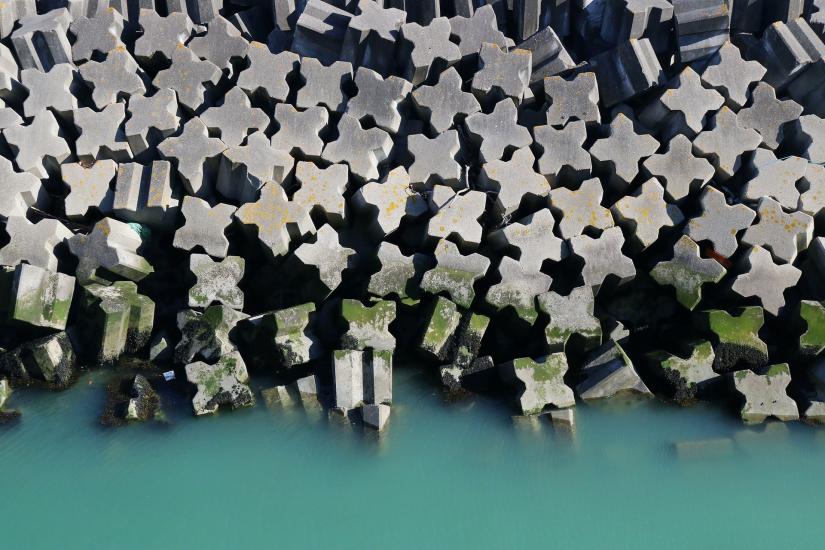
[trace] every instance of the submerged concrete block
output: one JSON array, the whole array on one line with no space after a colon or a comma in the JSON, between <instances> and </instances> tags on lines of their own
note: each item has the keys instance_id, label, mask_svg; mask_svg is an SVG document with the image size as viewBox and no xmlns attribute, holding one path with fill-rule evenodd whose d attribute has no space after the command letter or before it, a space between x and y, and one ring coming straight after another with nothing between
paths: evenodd
<instances>
[{"instance_id":1,"label":"submerged concrete block","mask_svg":"<svg viewBox=\"0 0 825 550\"><path fill-rule=\"evenodd\" d=\"M568 369L565 353L556 353L546 357L542 360L533 360L529 358L518 358L499 367L503 375L511 381L519 390L518 400L522 413L528 415L539 414L547 407L567 408L575 405L575 398L573 392L564 382L563 378Z\"/></svg>"}]
</instances>

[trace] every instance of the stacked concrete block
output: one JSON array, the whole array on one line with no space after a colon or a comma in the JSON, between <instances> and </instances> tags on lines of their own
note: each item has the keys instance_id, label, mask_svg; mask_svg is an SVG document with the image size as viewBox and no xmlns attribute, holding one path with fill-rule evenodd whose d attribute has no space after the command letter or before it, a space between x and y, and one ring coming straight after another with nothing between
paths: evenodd
<instances>
[{"instance_id":1,"label":"stacked concrete block","mask_svg":"<svg viewBox=\"0 0 825 550\"><path fill-rule=\"evenodd\" d=\"M318 59L327 64L340 59L342 47L350 21L354 15L349 12L323 0L308 0L295 25L291 48L296 53L302 56Z\"/></svg>"},{"instance_id":2,"label":"stacked concrete block","mask_svg":"<svg viewBox=\"0 0 825 550\"><path fill-rule=\"evenodd\" d=\"M503 375L519 387L519 394L518 398L522 414L528 415L541 413L546 407L567 408L575 405L575 398L572 390L565 383L563 378L568 369L565 353L556 353L538 361L527 358L518 358L499 367Z\"/></svg>"},{"instance_id":3,"label":"stacked concrete block","mask_svg":"<svg viewBox=\"0 0 825 550\"><path fill-rule=\"evenodd\" d=\"M403 75L415 86L431 80L431 75L457 63L461 58L462 54L458 46L450 41L451 27L448 18L440 17L429 22L425 27L413 22L401 25L402 53L401 57L408 57Z\"/></svg>"},{"instance_id":4,"label":"stacked concrete block","mask_svg":"<svg viewBox=\"0 0 825 550\"><path fill-rule=\"evenodd\" d=\"M73 237L71 231L58 220L50 219L43 219L35 223L30 222L24 215L16 215L10 217L6 220L4 229L10 240L0 250L0 265L14 266L24 262L28 264L52 271L56 271L58 267L58 260L54 250L65 241Z\"/></svg>"},{"instance_id":5,"label":"stacked concrete block","mask_svg":"<svg viewBox=\"0 0 825 550\"><path fill-rule=\"evenodd\" d=\"M75 38L72 48L72 58L75 63L83 63L92 59L95 54L105 54L121 44L121 39L124 29L124 18L122 13L116 9L108 9L87 16L75 17L71 23L68 30Z\"/></svg>"},{"instance_id":6,"label":"stacked concrete block","mask_svg":"<svg viewBox=\"0 0 825 550\"><path fill-rule=\"evenodd\" d=\"M89 234L78 233L67 239L69 250L78 260L76 276L81 285L90 282L109 282L105 279L112 274L133 281L140 281L155 270L138 252L142 244L141 236L126 223L109 218L105 218L96 224ZM100 269L105 270L105 274L101 275L96 272Z\"/></svg>"},{"instance_id":7,"label":"stacked concrete block","mask_svg":"<svg viewBox=\"0 0 825 550\"><path fill-rule=\"evenodd\" d=\"M668 354L656 354L651 358L658 367L662 381L667 385L675 401L682 403L690 403L720 380L720 376L712 369L715 357L712 345L707 340L690 345L690 355L686 357Z\"/></svg>"},{"instance_id":8,"label":"stacked concrete block","mask_svg":"<svg viewBox=\"0 0 825 550\"><path fill-rule=\"evenodd\" d=\"M674 5L674 18L678 44L679 56L682 63L689 63L709 56L714 53L729 39L731 23L731 8L728 0L675 0Z\"/></svg>"},{"instance_id":9,"label":"stacked concrete block","mask_svg":"<svg viewBox=\"0 0 825 550\"><path fill-rule=\"evenodd\" d=\"M487 273L491 260L475 252L465 256L460 253L457 246L448 240L442 239L438 244L434 253L436 265L424 274L421 285L422 290L434 294L446 293L456 303L467 309L471 306L475 297L474 283Z\"/></svg>"},{"instance_id":10,"label":"stacked concrete block","mask_svg":"<svg viewBox=\"0 0 825 550\"><path fill-rule=\"evenodd\" d=\"M601 321L594 315L595 302L593 290L587 286L573 288L566 296L551 291L542 294L537 297L538 308L549 316L549 321L544 331L547 345L551 352L564 351L569 340L573 337L581 339L586 349L593 348L601 343L602 335Z\"/></svg>"},{"instance_id":11,"label":"stacked concrete block","mask_svg":"<svg viewBox=\"0 0 825 550\"><path fill-rule=\"evenodd\" d=\"M133 163L124 163L119 165L115 182L112 206L112 212L115 217L126 221L140 223L153 228L173 227L177 214L179 201L172 196L171 175L172 170L169 161L155 161L148 165Z\"/></svg>"},{"instance_id":12,"label":"stacked concrete block","mask_svg":"<svg viewBox=\"0 0 825 550\"><path fill-rule=\"evenodd\" d=\"M591 61L599 84L600 96L605 107L612 107L619 103L630 99L648 90L661 84L664 79L663 70L648 39L630 39L613 49L595 56Z\"/></svg>"},{"instance_id":13,"label":"stacked concrete block","mask_svg":"<svg viewBox=\"0 0 825 550\"><path fill-rule=\"evenodd\" d=\"M231 61L243 58L249 49L249 43L235 26L221 16L217 16L209 21L206 33L195 37L188 43L191 50L200 58L209 61L231 76L233 71Z\"/></svg>"},{"instance_id":14,"label":"stacked concrete block","mask_svg":"<svg viewBox=\"0 0 825 550\"><path fill-rule=\"evenodd\" d=\"M741 261L741 274L736 277L731 286L732 291L745 298L752 297L756 298L767 312L775 316L786 306L785 294L786 290L796 285L801 275L801 270L789 264L776 264L767 250L759 246L754 246L747 250Z\"/></svg>"},{"instance_id":15,"label":"stacked concrete block","mask_svg":"<svg viewBox=\"0 0 825 550\"><path fill-rule=\"evenodd\" d=\"M378 179L379 175L378 167L386 160L392 147L392 137L386 132L378 128L363 129L358 120L350 115L343 114L338 124L338 139L325 145L322 154L324 160L331 163L346 163L349 167L351 174L361 181Z\"/></svg>"},{"instance_id":16,"label":"stacked concrete block","mask_svg":"<svg viewBox=\"0 0 825 550\"><path fill-rule=\"evenodd\" d=\"M51 389L65 389L77 378L77 358L75 354L69 337L66 332L60 332L55 334L43 337L27 342L0 355L0 371L9 378L12 386L23 386L31 384L34 380L44 382Z\"/></svg>"},{"instance_id":17,"label":"stacked concrete block","mask_svg":"<svg viewBox=\"0 0 825 550\"><path fill-rule=\"evenodd\" d=\"M49 206L50 200L47 192L39 178L29 172L16 172L10 160L3 157L0 161L0 177L4 183L4 192L0 199L0 220L5 220L12 216L24 216L30 207L43 209Z\"/></svg>"},{"instance_id":18,"label":"stacked concrete block","mask_svg":"<svg viewBox=\"0 0 825 550\"><path fill-rule=\"evenodd\" d=\"M743 155L755 151L762 142L762 138L758 132L741 124L738 115L725 106L714 116L709 128L701 132L693 141L693 149L696 154L709 159L714 166L718 180L725 181L731 178L740 168Z\"/></svg>"},{"instance_id":19,"label":"stacked concrete block","mask_svg":"<svg viewBox=\"0 0 825 550\"><path fill-rule=\"evenodd\" d=\"M738 110L746 104L749 97L748 92L750 87L764 77L766 70L757 60L744 60L738 48L730 42L726 42L711 58L701 73L702 81L719 92L725 97L726 105L733 110Z\"/></svg>"},{"instance_id":20,"label":"stacked concrete block","mask_svg":"<svg viewBox=\"0 0 825 550\"><path fill-rule=\"evenodd\" d=\"M295 274L308 273L309 279L302 279L306 290L315 297L325 298L337 288L342 282L344 271L349 268L354 261L355 250L341 245L336 231L329 225L324 225L316 233L317 238L315 242L301 244L290 257L290 267Z\"/></svg>"},{"instance_id":21,"label":"stacked concrete block","mask_svg":"<svg viewBox=\"0 0 825 550\"><path fill-rule=\"evenodd\" d=\"M80 302L86 328L80 336L84 341L83 347L90 358L102 364L113 364L123 353L136 353L145 347L149 342L154 322L155 304L149 297L138 293L137 285L130 281L119 281L109 285L91 284L84 287Z\"/></svg>"},{"instance_id":22,"label":"stacked concrete block","mask_svg":"<svg viewBox=\"0 0 825 550\"><path fill-rule=\"evenodd\" d=\"M562 42L556 30L552 26L547 26L517 44L519 49L529 51L532 58L532 71L530 81L531 85L540 82L545 78L569 71L575 68L576 64Z\"/></svg>"},{"instance_id":23,"label":"stacked concrete block","mask_svg":"<svg viewBox=\"0 0 825 550\"><path fill-rule=\"evenodd\" d=\"M554 263L560 261L568 256L568 248L566 242L554 234L555 219L551 211L547 209L542 209L493 232L489 233L487 239L492 246L516 257L524 270L530 272L540 272L545 262Z\"/></svg>"},{"instance_id":24,"label":"stacked concrete block","mask_svg":"<svg viewBox=\"0 0 825 550\"><path fill-rule=\"evenodd\" d=\"M406 80L393 76L382 78L380 74L364 67L359 67L355 74L354 81L358 91L356 95L348 101L345 112L360 120L369 119L378 127L392 134L396 134L400 128L402 117L399 111L399 104L412 92L412 84Z\"/></svg>"},{"instance_id":25,"label":"stacked concrete block","mask_svg":"<svg viewBox=\"0 0 825 550\"><path fill-rule=\"evenodd\" d=\"M355 65L362 65L382 73L386 73L393 63L396 44L398 40L401 27L406 21L406 12L392 7L383 7L377 3L370 0L357 0L356 13L349 21L342 45L341 57Z\"/></svg>"},{"instance_id":26,"label":"stacked concrete block","mask_svg":"<svg viewBox=\"0 0 825 550\"><path fill-rule=\"evenodd\" d=\"M268 182L287 186L292 180L294 164L294 159L288 152L271 145L270 139L261 131L257 131L247 137L245 145L236 145L226 148L221 155L216 184L216 189L225 197L243 204L256 200L262 187Z\"/></svg>"},{"instance_id":27,"label":"stacked concrete block","mask_svg":"<svg viewBox=\"0 0 825 550\"><path fill-rule=\"evenodd\" d=\"M697 242L706 240L711 242L715 253L727 258L735 253L739 245L736 234L749 227L756 216L755 212L744 204L728 205L723 193L712 187L706 187L700 199L702 213L689 221L685 229L685 234Z\"/></svg>"},{"instance_id":28,"label":"stacked concrete block","mask_svg":"<svg viewBox=\"0 0 825 550\"><path fill-rule=\"evenodd\" d=\"M175 231L173 246L180 249L190 251L198 247L211 256L217 258L223 258L228 254L229 242L225 233L231 222L237 207L226 204L217 204L211 207L206 200L191 196L185 196L181 204L180 211L184 219L184 224Z\"/></svg>"},{"instance_id":29,"label":"stacked concrete block","mask_svg":"<svg viewBox=\"0 0 825 550\"><path fill-rule=\"evenodd\" d=\"M158 147L158 151L165 158L173 160L183 184L189 194L203 198L211 196L213 191L211 177L218 165L218 156L227 149L226 143L217 138L210 137L206 125L197 117L193 117L184 125L182 133L164 140Z\"/></svg>"},{"instance_id":30,"label":"stacked concrete block","mask_svg":"<svg viewBox=\"0 0 825 550\"><path fill-rule=\"evenodd\" d=\"M236 350L236 341L237 325L248 318L248 315L223 305L216 304L207 307L203 312L189 309L180 311L177 316L177 327L181 334L181 338L174 349L174 362L178 364L187 364L198 358L211 363L222 357L230 354Z\"/></svg>"},{"instance_id":31,"label":"stacked concrete block","mask_svg":"<svg viewBox=\"0 0 825 550\"><path fill-rule=\"evenodd\" d=\"M46 72L56 65L64 63L72 64L72 51L67 34L72 21L72 16L64 7L41 14L28 14L19 20L20 26L11 33L11 43L22 68L36 68Z\"/></svg>"},{"instance_id":32,"label":"stacked concrete block","mask_svg":"<svg viewBox=\"0 0 825 550\"><path fill-rule=\"evenodd\" d=\"M45 179L58 173L60 164L72 158L72 151L65 139L57 121L51 111L46 110L38 112L29 124L9 127L2 132L5 139L14 156L14 160L18 169L31 173L41 179Z\"/></svg>"},{"instance_id":33,"label":"stacked concrete block","mask_svg":"<svg viewBox=\"0 0 825 550\"><path fill-rule=\"evenodd\" d=\"M734 373L733 378L735 388L743 397L745 402L741 410L742 420L748 423L762 423L767 417L772 417L782 421L799 420L799 411L797 403L787 395L787 387L791 381L790 369L786 363L769 366L763 373L757 373L745 370Z\"/></svg>"},{"instance_id":34,"label":"stacked concrete block","mask_svg":"<svg viewBox=\"0 0 825 550\"><path fill-rule=\"evenodd\" d=\"M639 120L649 128L656 128L665 136L685 135L689 138L695 137L705 126L707 115L716 111L724 104L724 97L714 90L704 87L698 74L691 67L686 67L681 73L668 82L665 90L646 106L639 116ZM750 127L746 124L742 121L743 126Z\"/></svg>"},{"instance_id":35,"label":"stacked concrete block","mask_svg":"<svg viewBox=\"0 0 825 550\"><path fill-rule=\"evenodd\" d=\"M676 243L673 248L673 258L667 261L659 262L650 272L651 277L659 284L673 287L678 302L691 311L698 305L702 298L702 285L720 282L726 273L726 269L715 260L701 257L699 246L690 237L683 235Z\"/></svg>"},{"instance_id":36,"label":"stacked concrete block","mask_svg":"<svg viewBox=\"0 0 825 550\"><path fill-rule=\"evenodd\" d=\"M393 354L404 355L414 336L452 399L468 391L499 391L502 373L515 384L523 414L573 404L566 377L584 400L655 392L680 403L733 391L739 370L758 417L761 386L791 387L811 422L825 418L825 404L813 370L799 367L825 349L818 277L825 272L825 136L825 67L821 2L730 0L441 0L369 0L97 2L34 2L24 0L0 9L0 158L0 266L0 311L11 329L4 332L0 374L17 386L39 381L55 389L75 379L74 350L90 366L138 353L185 368L198 414L253 404L249 374L267 371L278 378L267 402L298 403L317 412L330 405L378 430L388 425ZM768 363L789 359L794 382Z\"/></svg>"},{"instance_id":37,"label":"stacked concrete block","mask_svg":"<svg viewBox=\"0 0 825 550\"><path fill-rule=\"evenodd\" d=\"M233 215L247 231L256 236L264 251L274 258L286 254L293 239L300 239L316 230L308 211L303 206L288 199L283 189L277 183L267 183L261 188L259 200L242 205Z\"/></svg>"},{"instance_id":38,"label":"stacked concrete block","mask_svg":"<svg viewBox=\"0 0 825 550\"><path fill-rule=\"evenodd\" d=\"M244 295L238 286L244 273L245 263L243 258L235 256L227 256L219 261L215 261L205 254L191 254L190 259L190 269L196 280L195 284L189 289L188 298L188 305L192 308L205 308L215 303L219 303L237 310L243 310Z\"/></svg>"},{"instance_id":39,"label":"stacked concrete block","mask_svg":"<svg viewBox=\"0 0 825 550\"><path fill-rule=\"evenodd\" d=\"M528 50L514 49L504 53L496 44L483 43L479 54L479 70L475 73L472 83L472 90L477 97L490 98L501 96L512 99L517 102L521 101L530 82L532 66L532 55Z\"/></svg>"},{"instance_id":40,"label":"stacked concrete block","mask_svg":"<svg viewBox=\"0 0 825 550\"><path fill-rule=\"evenodd\" d=\"M441 73L437 84L433 86L419 86L411 95L412 99L417 110L429 123L432 130L439 133L445 132L468 116L480 111L481 107L477 99L470 93L461 91L461 78L459 74L453 67Z\"/></svg>"},{"instance_id":41,"label":"stacked concrete block","mask_svg":"<svg viewBox=\"0 0 825 550\"><path fill-rule=\"evenodd\" d=\"M592 160L588 151L584 146L587 136L587 130L585 121L573 121L567 123L563 128L557 129L550 125L542 125L534 127L534 144L541 153L537 161L538 171L547 178L551 185L555 186L565 179L580 181L590 176L592 169Z\"/></svg>"},{"instance_id":42,"label":"stacked concrete block","mask_svg":"<svg viewBox=\"0 0 825 550\"><path fill-rule=\"evenodd\" d=\"M750 306L731 313L721 310L711 310L706 312L706 321L709 333L712 337L715 354L713 367L716 372L724 373L743 368L759 369L768 363L768 347L759 334L764 324L764 316L762 307Z\"/></svg>"},{"instance_id":43,"label":"stacked concrete block","mask_svg":"<svg viewBox=\"0 0 825 550\"><path fill-rule=\"evenodd\" d=\"M65 330L74 293L75 281L74 277L27 264L18 264L14 270L12 287L9 302L9 319L33 326L59 330Z\"/></svg>"},{"instance_id":44,"label":"stacked concrete block","mask_svg":"<svg viewBox=\"0 0 825 550\"><path fill-rule=\"evenodd\" d=\"M501 259L497 272L502 280L490 287L485 298L488 304L497 310L512 309L519 318L532 325L539 315L536 306L536 298L549 290L552 281L551 277L539 271L527 270L516 260L506 256Z\"/></svg>"},{"instance_id":45,"label":"stacked concrete block","mask_svg":"<svg viewBox=\"0 0 825 550\"><path fill-rule=\"evenodd\" d=\"M608 175L609 184L618 190L625 191L640 172L640 163L658 150L659 142L652 136L638 132L635 122L620 112L610 124L609 133L607 137L598 140L591 146L590 153L594 162L594 167Z\"/></svg>"},{"instance_id":46,"label":"stacked concrete block","mask_svg":"<svg viewBox=\"0 0 825 550\"><path fill-rule=\"evenodd\" d=\"M220 406L226 406L232 409L254 405L254 395L248 385L249 377L245 364L239 352L234 351L220 357L215 364L210 364L200 361L192 363L186 365L185 369L187 381L196 386L197 390L192 399L194 411L197 416L216 413Z\"/></svg>"}]
</instances>

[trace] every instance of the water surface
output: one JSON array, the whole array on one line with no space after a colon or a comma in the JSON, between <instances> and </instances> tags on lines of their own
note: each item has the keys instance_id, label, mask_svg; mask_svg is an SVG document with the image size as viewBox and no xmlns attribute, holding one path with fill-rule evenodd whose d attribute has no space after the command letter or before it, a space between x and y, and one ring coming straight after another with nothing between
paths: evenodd
<instances>
[{"instance_id":1,"label":"water surface","mask_svg":"<svg viewBox=\"0 0 825 550\"><path fill-rule=\"evenodd\" d=\"M745 428L727 412L708 405L684 409L654 402L630 406L578 406L576 436L554 430L548 422L514 423L506 404L480 396L448 404L429 378L410 368L396 370L393 413L388 431L379 438L306 413L257 408L198 419L190 417L183 402L171 407L169 425L137 425L122 429L101 429L96 422L104 399L101 373L90 374L65 393L17 392L9 404L24 413L21 423L0 429L0 538L3 548L215 548L223 547L310 548L695 548L705 546L732 548L819 547L825 532L820 516L823 499L825 432L800 424ZM675 442L713 439L687 452L676 452Z\"/></svg>"}]
</instances>

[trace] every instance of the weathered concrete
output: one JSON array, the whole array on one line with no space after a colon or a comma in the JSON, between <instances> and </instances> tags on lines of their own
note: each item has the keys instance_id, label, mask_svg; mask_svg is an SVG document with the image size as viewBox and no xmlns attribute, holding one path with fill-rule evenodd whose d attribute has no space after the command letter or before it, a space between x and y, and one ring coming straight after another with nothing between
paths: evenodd
<instances>
[{"instance_id":1,"label":"weathered concrete","mask_svg":"<svg viewBox=\"0 0 825 550\"><path fill-rule=\"evenodd\" d=\"M185 368L188 382L197 385L197 391L192 400L194 410L196 415L214 414L221 405L233 409L255 405L254 395L247 384L249 379L246 367L240 353L235 351L220 357L215 364L208 364L201 361L187 364Z\"/></svg>"},{"instance_id":2,"label":"weathered concrete","mask_svg":"<svg viewBox=\"0 0 825 550\"><path fill-rule=\"evenodd\" d=\"M790 370L787 364L778 364L768 367L764 374L758 374L748 370L739 371L733 374L734 387L744 398L745 402L741 410L742 420L748 423L761 423L770 416L782 421L799 420L799 411L796 402L786 394L786 389L791 380Z\"/></svg>"},{"instance_id":3,"label":"weathered concrete","mask_svg":"<svg viewBox=\"0 0 825 550\"><path fill-rule=\"evenodd\" d=\"M519 390L518 400L522 413L529 415L541 413L547 405L559 408L567 408L575 405L575 398L573 392L564 382L564 376L568 369L567 361L564 353L556 353L538 361L527 358L520 358L504 364L500 368L502 375L509 379Z\"/></svg>"},{"instance_id":4,"label":"weathered concrete","mask_svg":"<svg viewBox=\"0 0 825 550\"><path fill-rule=\"evenodd\" d=\"M698 305L702 298L702 285L709 283L719 283L728 271L720 263L713 259L700 257L700 248L688 235L684 235L674 244L672 260L658 262L649 274L659 285L673 286L678 302L691 311Z\"/></svg>"}]
</instances>

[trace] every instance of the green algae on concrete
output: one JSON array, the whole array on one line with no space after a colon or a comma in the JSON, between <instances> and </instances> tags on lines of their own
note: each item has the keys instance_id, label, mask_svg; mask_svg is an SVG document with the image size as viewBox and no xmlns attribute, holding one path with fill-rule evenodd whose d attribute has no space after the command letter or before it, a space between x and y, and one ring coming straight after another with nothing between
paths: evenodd
<instances>
[{"instance_id":1,"label":"green algae on concrete","mask_svg":"<svg viewBox=\"0 0 825 550\"><path fill-rule=\"evenodd\" d=\"M584 349L589 350L599 345L602 338L602 330L600 321L594 314L595 301L592 288L588 286L581 286L573 289L566 297L553 292L547 292L537 296L538 308L549 316L549 321L545 331L545 336L548 347L552 352L563 351L572 335L577 335L584 340Z\"/></svg>"},{"instance_id":2,"label":"green algae on concrete","mask_svg":"<svg viewBox=\"0 0 825 550\"><path fill-rule=\"evenodd\" d=\"M567 372L568 366L565 354L560 352L548 356L542 359L536 360L529 358L517 358L500 366L502 374L506 378L518 388L519 393L517 397L522 413L526 415L533 415L541 413L546 407L551 406L562 408L570 407L575 405L575 398L573 392L564 382L564 376Z\"/></svg>"},{"instance_id":3,"label":"green algae on concrete","mask_svg":"<svg viewBox=\"0 0 825 550\"><path fill-rule=\"evenodd\" d=\"M30 264L18 264L14 271L9 308L9 318L16 321L39 327L61 330L65 329L74 292L75 278L66 274L50 271Z\"/></svg>"},{"instance_id":4,"label":"green algae on concrete","mask_svg":"<svg viewBox=\"0 0 825 550\"><path fill-rule=\"evenodd\" d=\"M83 288L83 310L85 317L84 321L87 327L84 335L92 349L98 363L105 364L112 364L124 353L136 353L148 344L153 326L154 320L155 304L151 299L138 293L136 284L131 281L119 281L108 286L97 284L91 284Z\"/></svg>"},{"instance_id":5,"label":"green algae on concrete","mask_svg":"<svg viewBox=\"0 0 825 550\"><path fill-rule=\"evenodd\" d=\"M722 373L736 369L740 363L744 363L753 368L763 367L768 361L768 350L767 345L759 336L759 331L764 323L764 316L763 309L758 306L750 306L739 309L738 314L732 314L722 310L710 310L705 312L708 328L715 338L716 343L715 350L714 371Z\"/></svg>"},{"instance_id":6,"label":"green algae on concrete","mask_svg":"<svg viewBox=\"0 0 825 550\"><path fill-rule=\"evenodd\" d=\"M177 320L178 327L181 332L181 338L176 347L174 353L175 362L185 364L191 362L197 355L208 361L212 361L235 350L235 345L232 341L232 332L240 321L247 319L248 315L237 311L223 305L213 305L205 309L202 313L194 310L185 310L178 313Z\"/></svg>"},{"instance_id":7,"label":"green algae on concrete","mask_svg":"<svg viewBox=\"0 0 825 550\"><path fill-rule=\"evenodd\" d=\"M26 386L37 380L44 382L52 389L65 389L74 381L76 373L76 358L72 344L65 331L30 341L5 353L0 356L0 374L10 377L10 382L16 386Z\"/></svg>"},{"instance_id":8,"label":"green algae on concrete","mask_svg":"<svg viewBox=\"0 0 825 550\"><path fill-rule=\"evenodd\" d=\"M699 391L710 382L719 379L719 375L712 368L715 356L711 342L703 341L692 345L690 357L685 358L668 354L652 354L651 358L655 364L657 363L662 372L662 377L669 386L673 394L674 400L681 403L689 402L695 399Z\"/></svg>"},{"instance_id":9,"label":"green algae on concrete","mask_svg":"<svg viewBox=\"0 0 825 550\"><path fill-rule=\"evenodd\" d=\"M248 372L239 352L234 351L220 357L215 364L209 364L202 362L189 363L185 368L187 380L197 386L197 392L192 400L194 411L197 416L215 413L220 406L228 406L233 409L255 405L254 395L247 384L249 380Z\"/></svg>"},{"instance_id":10,"label":"green algae on concrete","mask_svg":"<svg viewBox=\"0 0 825 550\"><path fill-rule=\"evenodd\" d=\"M281 357L281 363L287 368L297 365L306 363L320 356L321 352L320 344L310 326L313 321L316 308L314 302L307 303L276 311L267 315L273 324L275 345Z\"/></svg>"},{"instance_id":11,"label":"green algae on concrete","mask_svg":"<svg viewBox=\"0 0 825 550\"><path fill-rule=\"evenodd\" d=\"M762 423L770 416L782 421L796 420L800 418L797 404L787 393L787 388L791 381L790 367L784 363L770 366L762 375L749 370L736 371L733 376L735 390L743 396L745 401L740 413L743 421L747 423Z\"/></svg>"},{"instance_id":12,"label":"green algae on concrete","mask_svg":"<svg viewBox=\"0 0 825 550\"><path fill-rule=\"evenodd\" d=\"M651 277L659 284L663 286L672 286L675 290L677 301L687 309L692 310L698 305L702 297L702 285L706 283L719 283L726 273L726 269L715 260L701 257L699 251L699 245L684 234L674 246L674 256L672 260L658 263L650 272Z\"/></svg>"},{"instance_id":13,"label":"green algae on concrete","mask_svg":"<svg viewBox=\"0 0 825 550\"><path fill-rule=\"evenodd\" d=\"M805 330L800 336L799 341L799 350L801 355L809 357L819 355L825 348L825 304L816 301L802 300L799 306L799 316L804 324Z\"/></svg>"},{"instance_id":14,"label":"green algae on concrete","mask_svg":"<svg viewBox=\"0 0 825 550\"><path fill-rule=\"evenodd\" d=\"M446 298L438 296L435 300L419 347L426 353L444 361L449 361L449 350L452 338L462 319L462 315L455 303Z\"/></svg>"},{"instance_id":15,"label":"green algae on concrete","mask_svg":"<svg viewBox=\"0 0 825 550\"><path fill-rule=\"evenodd\" d=\"M376 350L391 350L395 348L395 338L389 330L389 325L395 320L396 312L396 302L388 300L382 300L375 302L371 305L365 305L358 300L350 299L343 299L341 303L341 315L347 328L341 339L341 344L344 349L359 350L371 349Z\"/></svg>"}]
</instances>

